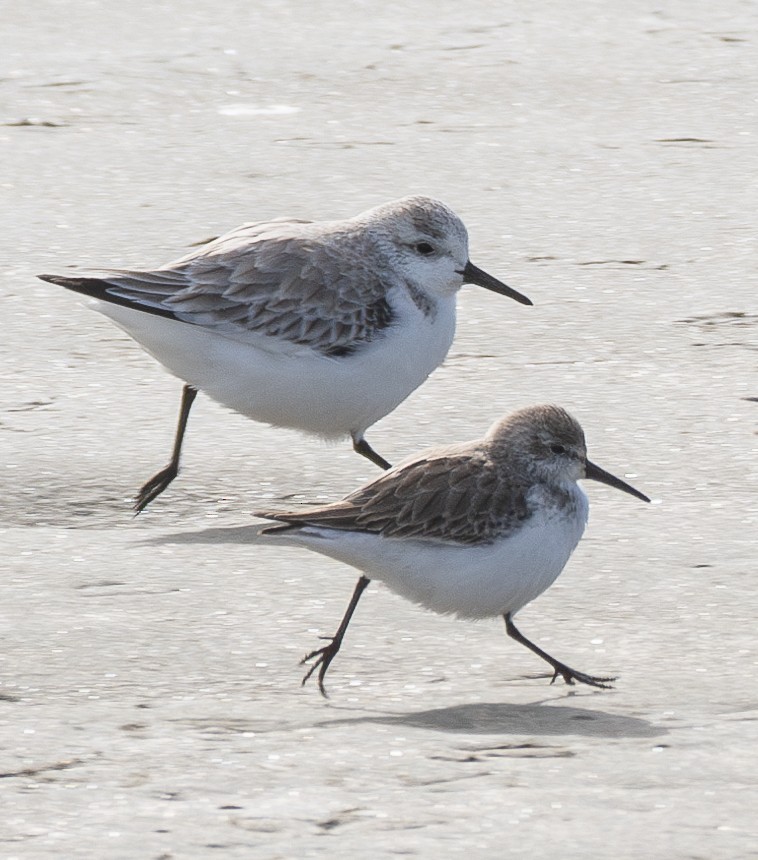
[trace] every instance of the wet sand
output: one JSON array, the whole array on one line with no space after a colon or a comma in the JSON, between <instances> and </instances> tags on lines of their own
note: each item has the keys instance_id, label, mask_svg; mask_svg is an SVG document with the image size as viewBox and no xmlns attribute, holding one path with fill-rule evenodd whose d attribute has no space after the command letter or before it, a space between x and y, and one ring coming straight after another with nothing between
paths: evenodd
<instances>
[{"instance_id":1,"label":"wet sand","mask_svg":"<svg viewBox=\"0 0 758 860\"><path fill-rule=\"evenodd\" d=\"M757 11L748 4L523 4L333 6L321 3L119 5L44 1L5 10L0 122L4 246L0 354L0 567L0 855L4 858L326 858L379 857L748 858L756 853L756 538L758 519L758 281L755 264ZM429 614L372 585L329 674L329 701L301 682L299 658L335 627L349 598L356 572L310 554L249 544L250 509L292 498L336 498L376 473L350 450L253 424L200 397L190 421L182 475L143 517L130 517L132 493L168 458L181 386L110 323L35 275L77 265L156 266L240 222L278 216L340 217L405 193L431 193L452 205L470 227L472 260L535 300L530 309L467 286L461 296L458 338L444 367L367 437L394 462L428 444L477 437L499 416L527 403L556 401L574 412L585 427L592 459L661 501L647 507L602 485L588 485L592 519L586 535L558 583L518 617L525 634L584 672L620 675L613 692L549 684L541 661L509 639L498 622L466 623Z\"/></svg>"}]
</instances>

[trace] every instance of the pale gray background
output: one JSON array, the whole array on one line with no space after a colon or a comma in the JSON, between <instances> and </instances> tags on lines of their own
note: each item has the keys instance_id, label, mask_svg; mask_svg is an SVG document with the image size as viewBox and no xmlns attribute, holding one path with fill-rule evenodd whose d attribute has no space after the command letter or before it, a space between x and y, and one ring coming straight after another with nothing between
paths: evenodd
<instances>
[{"instance_id":1,"label":"pale gray background","mask_svg":"<svg viewBox=\"0 0 758 860\"><path fill-rule=\"evenodd\" d=\"M44 1L3 5L0 85L2 228L0 736L0 857L7 858L560 857L747 858L756 850L756 525L758 521L757 286L755 248L758 14L753 2L328 3L169 0L162 3ZM574 411L586 429L592 458L662 501L649 507L600 485L590 485L592 525L560 581L520 617L523 632L580 670L621 675L613 693L548 685L540 660L505 637L500 622L464 623L428 614L372 586L331 671L331 702L300 686L299 657L337 624L354 583L354 571L306 553L244 545L250 509L291 494L334 499L377 473L349 450L262 427L198 398L186 442L185 472L144 517L130 518L130 496L167 458L181 386L107 321L34 274L79 265L158 265L242 221L279 216L341 217L402 194L437 195L455 208L469 225L473 260L533 298L531 309L468 286L462 293L458 338L443 369L368 436L381 454L395 461L428 444L476 437L498 416L530 402L557 401Z\"/></svg>"}]
</instances>

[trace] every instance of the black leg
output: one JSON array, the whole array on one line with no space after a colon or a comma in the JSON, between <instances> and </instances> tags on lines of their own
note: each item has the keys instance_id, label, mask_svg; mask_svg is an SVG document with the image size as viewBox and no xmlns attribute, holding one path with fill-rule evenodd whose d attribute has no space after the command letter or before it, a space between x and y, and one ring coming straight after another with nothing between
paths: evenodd
<instances>
[{"instance_id":1,"label":"black leg","mask_svg":"<svg viewBox=\"0 0 758 860\"><path fill-rule=\"evenodd\" d=\"M385 470L390 469L392 465L373 450L373 449L363 437L358 438L353 436L353 447L356 452L368 459L376 465Z\"/></svg>"},{"instance_id":2,"label":"black leg","mask_svg":"<svg viewBox=\"0 0 758 860\"><path fill-rule=\"evenodd\" d=\"M615 681L616 677L599 677L591 676L573 669L552 657L525 637L515 626L509 612L504 617L507 634L518 642L530 649L553 667L554 673L550 684L552 684L560 674L566 683L571 685L576 681L592 686L607 689L613 688L610 682Z\"/></svg>"},{"instance_id":3,"label":"black leg","mask_svg":"<svg viewBox=\"0 0 758 860\"><path fill-rule=\"evenodd\" d=\"M339 651L346 631L361 596L363 592L370 583L370 579L362 575L356 585L347 609L337 631L333 637L322 637L330 640L329 644L306 655L301 661L301 666L312 659L317 658L304 677L301 685L304 685L318 667L318 683L320 692L324 697L328 698L324 685L324 678L331 662Z\"/></svg>"},{"instance_id":4,"label":"black leg","mask_svg":"<svg viewBox=\"0 0 758 860\"><path fill-rule=\"evenodd\" d=\"M190 411L198 390L192 386L185 384L183 390L179 416L171 459L168 465L153 476L140 489L134 504L135 514L139 514L144 508L166 489L178 474L183 439Z\"/></svg>"}]
</instances>

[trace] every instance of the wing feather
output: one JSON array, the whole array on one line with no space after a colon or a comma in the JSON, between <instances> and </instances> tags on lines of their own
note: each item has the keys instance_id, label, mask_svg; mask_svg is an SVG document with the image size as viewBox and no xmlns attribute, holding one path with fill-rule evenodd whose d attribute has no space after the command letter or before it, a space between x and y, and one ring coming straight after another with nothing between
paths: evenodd
<instances>
[{"instance_id":1,"label":"wing feather","mask_svg":"<svg viewBox=\"0 0 758 860\"><path fill-rule=\"evenodd\" d=\"M302 221L281 219L242 226L178 260L153 271L112 270L83 271L81 275L39 277L94 297L212 329L229 336L244 338L254 333L303 345L327 355L345 354L377 337L393 322L393 312L387 300L387 291L393 284L389 268L378 267L374 247L354 247L370 241L365 235L339 228L340 221L326 227Z\"/></svg>"},{"instance_id":2,"label":"wing feather","mask_svg":"<svg viewBox=\"0 0 758 860\"><path fill-rule=\"evenodd\" d=\"M452 452L435 457L424 457L392 470L339 502L299 511L258 511L255 515L302 527L310 526L375 533L390 537L453 541L466 545L487 543L514 530L533 514L528 498L529 485L508 481L504 476L506 470L496 469L485 451L472 451L469 445L458 453Z\"/></svg>"}]
</instances>

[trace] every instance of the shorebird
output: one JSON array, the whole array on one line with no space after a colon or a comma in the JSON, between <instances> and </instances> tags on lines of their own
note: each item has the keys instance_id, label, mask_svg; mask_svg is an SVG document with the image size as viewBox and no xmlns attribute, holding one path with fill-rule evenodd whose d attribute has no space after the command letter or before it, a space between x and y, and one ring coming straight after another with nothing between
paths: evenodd
<instances>
[{"instance_id":1,"label":"shorebird","mask_svg":"<svg viewBox=\"0 0 758 860\"><path fill-rule=\"evenodd\" d=\"M357 568L362 572L339 628L328 644L307 654L302 663L311 663L302 684L318 669L318 685L325 696L324 677L341 644L360 597L372 578L380 581L401 596L434 611L470 619L503 616L507 634L548 662L554 671L552 682L560 675L567 684L581 683L605 689L616 678L592 676L569 667L528 640L514 625L514 615L554 583L581 538L588 518L588 498L576 482L584 478L601 482L648 502L650 498L588 460L584 434L580 424L560 406L544 405L522 409L495 423L483 439L429 450L401 464L337 502L305 509L256 511L254 515L282 523L260 528L260 536L273 542L304 547Z\"/></svg>"},{"instance_id":2,"label":"shorebird","mask_svg":"<svg viewBox=\"0 0 758 860\"><path fill-rule=\"evenodd\" d=\"M241 414L277 427L293 428L327 439L350 437L356 451L384 469L391 465L366 442L365 430L398 406L444 360L454 337L457 293L464 283L476 284L529 305L532 301L470 263L466 227L447 205L427 197L415 196L389 202L345 220L316 222L285 218L243 225L174 262L149 270L104 269L38 277L94 299L94 308L112 319L167 369L185 382L171 461L140 488L134 510L141 511L170 485L179 472L181 449L189 413L198 390Z\"/></svg>"}]
</instances>

